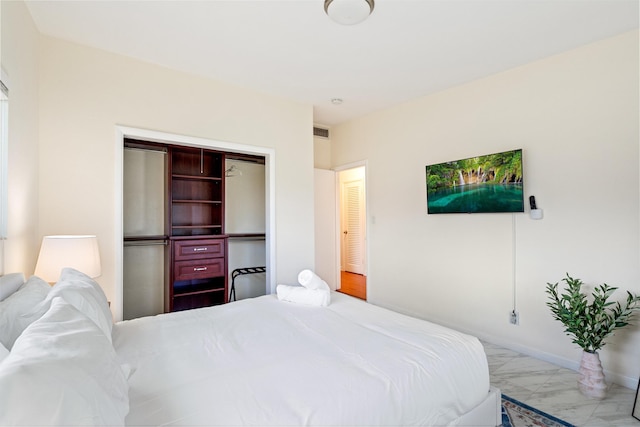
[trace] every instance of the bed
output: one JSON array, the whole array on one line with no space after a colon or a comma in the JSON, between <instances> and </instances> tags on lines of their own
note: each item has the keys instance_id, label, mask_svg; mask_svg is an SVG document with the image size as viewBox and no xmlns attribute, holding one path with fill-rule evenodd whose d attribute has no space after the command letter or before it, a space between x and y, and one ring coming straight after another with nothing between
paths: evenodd
<instances>
[{"instance_id":1,"label":"bed","mask_svg":"<svg viewBox=\"0 0 640 427\"><path fill-rule=\"evenodd\" d=\"M500 392L490 386L487 362L481 343L475 338L419 319L408 317L332 291L330 306L318 307L281 301L272 294L228 304L125 321L111 325L103 322L105 298L97 284L77 271L64 271L61 279L29 315L37 318L24 328L0 363L0 425L127 425L131 426L188 425L225 426L248 425L294 426L299 425L413 425L434 426L447 425L500 426Z\"/></svg>"}]
</instances>

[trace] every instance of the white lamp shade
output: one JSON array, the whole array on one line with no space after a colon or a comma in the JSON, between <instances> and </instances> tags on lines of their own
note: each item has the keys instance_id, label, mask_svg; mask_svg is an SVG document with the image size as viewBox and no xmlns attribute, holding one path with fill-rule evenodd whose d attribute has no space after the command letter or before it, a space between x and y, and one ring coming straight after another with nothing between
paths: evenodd
<instances>
[{"instance_id":1,"label":"white lamp shade","mask_svg":"<svg viewBox=\"0 0 640 427\"><path fill-rule=\"evenodd\" d=\"M82 272L91 277L97 277L101 275L101 266L97 238L96 236L88 235L61 235L57 236L44 236L35 270L35 275L50 283L57 281L63 268L70 267Z\"/></svg>"},{"instance_id":2,"label":"white lamp shade","mask_svg":"<svg viewBox=\"0 0 640 427\"><path fill-rule=\"evenodd\" d=\"M373 10L374 5L373 0L325 0L325 10L328 16L337 23L344 25L351 25L359 23L365 20L370 15Z\"/></svg>"}]
</instances>

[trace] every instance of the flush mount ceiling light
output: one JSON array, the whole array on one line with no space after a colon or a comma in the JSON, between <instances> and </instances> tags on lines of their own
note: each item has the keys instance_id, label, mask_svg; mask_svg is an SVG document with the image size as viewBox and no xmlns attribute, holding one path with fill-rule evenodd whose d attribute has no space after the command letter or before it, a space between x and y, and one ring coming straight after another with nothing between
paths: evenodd
<instances>
[{"instance_id":1,"label":"flush mount ceiling light","mask_svg":"<svg viewBox=\"0 0 640 427\"><path fill-rule=\"evenodd\" d=\"M330 18L336 22L343 25L352 25L364 21L372 12L374 8L374 0L325 0L324 5L325 11Z\"/></svg>"}]
</instances>

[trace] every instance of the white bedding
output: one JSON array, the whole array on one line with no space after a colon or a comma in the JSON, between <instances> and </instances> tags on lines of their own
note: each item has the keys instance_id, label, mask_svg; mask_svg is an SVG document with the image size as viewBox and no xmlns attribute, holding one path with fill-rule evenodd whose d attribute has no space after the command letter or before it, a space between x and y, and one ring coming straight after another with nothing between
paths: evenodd
<instances>
[{"instance_id":1,"label":"white bedding","mask_svg":"<svg viewBox=\"0 0 640 427\"><path fill-rule=\"evenodd\" d=\"M126 418L127 425L426 425L430 426L450 424L484 400L489 389L489 375L486 357L481 344L476 338L427 322L392 312L338 293L332 293L330 307L313 307L280 301L273 295L235 302L226 305L118 322L113 329L113 343L120 361L131 368L129 396L130 411Z\"/></svg>"}]
</instances>

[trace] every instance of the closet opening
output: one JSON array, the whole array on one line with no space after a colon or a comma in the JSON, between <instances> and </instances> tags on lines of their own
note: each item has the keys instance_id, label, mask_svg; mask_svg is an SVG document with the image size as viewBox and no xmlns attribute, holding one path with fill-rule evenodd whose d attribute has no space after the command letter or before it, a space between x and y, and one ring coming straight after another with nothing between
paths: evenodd
<instances>
[{"instance_id":1,"label":"closet opening","mask_svg":"<svg viewBox=\"0 0 640 427\"><path fill-rule=\"evenodd\" d=\"M129 128L118 127L117 141L121 167L117 175L121 180L121 203L117 204L122 213L117 257L121 260L115 273L121 280L112 305L116 320L126 319L222 303L272 293L275 288L273 231L275 227L273 205L275 200L274 169L275 153L270 149ZM261 267L259 272L234 276L234 298L230 298L233 271Z\"/></svg>"}]
</instances>

